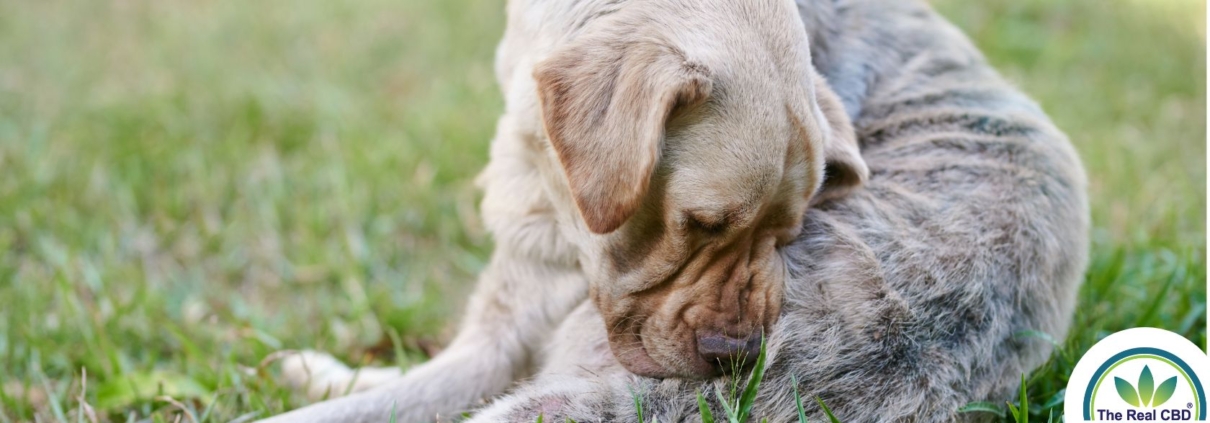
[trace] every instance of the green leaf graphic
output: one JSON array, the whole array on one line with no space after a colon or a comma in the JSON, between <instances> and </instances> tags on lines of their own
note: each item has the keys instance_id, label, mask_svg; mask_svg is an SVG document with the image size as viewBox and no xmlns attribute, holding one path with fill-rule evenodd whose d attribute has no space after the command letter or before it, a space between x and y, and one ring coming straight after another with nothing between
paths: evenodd
<instances>
[{"instance_id":1,"label":"green leaf graphic","mask_svg":"<svg viewBox=\"0 0 1210 423\"><path fill-rule=\"evenodd\" d=\"M1153 400L1153 407L1157 407L1165 403L1173 394L1175 390L1177 381L1177 377L1173 376L1164 381L1156 390Z\"/></svg>"},{"instance_id":2,"label":"green leaf graphic","mask_svg":"<svg viewBox=\"0 0 1210 423\"><path fill-rule=\"evenodd\" d=\"M1140 403L1144 406L1150 405L1154 390L1154 383L1153 376L1148 366L1145 365L1140 375L1137 386L1138 393L1140 397Z\"/></svg>"},{"instance_id":3,"label":"green leaf graphic","mask_svg":"<svg viewBox=\"0 0 1210 423\"><path fill-rule=\"evenodd\" d=\"M1120 397L1126 402L1135 407L1139 407L1140 405L1137 393L1133 386L1126 381L1118 377L1114 377L1117 391Z\"/></svg>"}]
</instances>

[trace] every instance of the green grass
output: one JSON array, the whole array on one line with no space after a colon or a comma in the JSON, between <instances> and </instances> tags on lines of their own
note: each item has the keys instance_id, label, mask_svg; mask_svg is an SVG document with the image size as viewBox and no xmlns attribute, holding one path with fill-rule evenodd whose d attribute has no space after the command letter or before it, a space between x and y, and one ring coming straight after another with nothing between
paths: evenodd
<instances>
[{"instance_id":1,"label":"green grass","mask_svg":"<svg viewBox=\"0 0 1210 423\"><path fill-rule=\"evenodd\" d=\"M733 376L730 395L724 395L721 389L716 386L715 394L724 412L727 423L742 423L747 422L752 414L753 408L766 368L766 339L762 336L758 357L756 359L749 374L743 390L738 390L740 377ZM697 401L702 423L714 423L715 420L700 390L697 394ZM732 375L740 375L744 356L733 366ZM795 398L801 410L801 400L795 388Z\"/></svg>"},{"instance_id":2,"label":"green grass","mask_svg":"<svg viewBox=\"0 0 1210 423\"><path fill-rule=\"evenodd\" d=\"M486 161L486 148L502 105L492 74L492 52L503 26L501 2L484 0L354 0L164 1L0 0L0 421L77 420L126 421L129 416L170 422L183 412L209 423L305 405L305 399L275 385L263 358L277 349L310 347L329 351L352 363L419 362L429 346L448 339L450 323L492 245L477 218L473 177ZM937 0L937 7L965 30L1009 78L1038 99L1077 145L1090 176L1095 229L1091 264L1073 331L1050 363L1027 377L1027 410L1037 421L1047 418L1079 353L1108 333L1132 326L1167 327L1205 346L1205 3L1189 0L969 1ZM1023 333L1046 343L1045 334Z\"/></svg>"},{"instance_id":3,"label":"green grass","mask_svg":"<svg viewBox=\"0 0 1210 423\"><path fill-rule=\"evenodd\" d=\"M1031 421L1047 421L1051 412L1061 416L1063 393L1068 376L1083 352L1099 339L1123 328L1143 326L1159 327L1180 333L1202 347L1206 347L1206 109L1205 2L1176 0L998 1L971 5L957 0L940 2L938 8L966 32L1005 75L1038 100L1078 148L1089 176L1094 229L1090 265L1070 335L1057 341L1045 334L1023 332L1020 336L1061 346L1048 364L1028 376L1026 397L1015 404L1029 411ZM1008 413L1002 413L1006 421L1019 421Z\"/></svg>"}]
</instances>

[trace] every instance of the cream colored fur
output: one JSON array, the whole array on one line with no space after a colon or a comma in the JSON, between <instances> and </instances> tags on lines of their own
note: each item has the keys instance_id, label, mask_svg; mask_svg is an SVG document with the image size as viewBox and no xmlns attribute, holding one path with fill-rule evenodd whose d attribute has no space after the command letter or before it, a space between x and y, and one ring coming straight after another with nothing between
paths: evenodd
<instances>
[{"instance_id":1,"label":"cream colored fur","mask_svg":"<svg viewBox=\"0 0 1210 423\"><path fill-rule=\"evenodd\" d=\"M508 29L497 53L497 73L507 102L481 182L485 192L481 214L498 242L489 265L481 276L457 337L433 360L396 376L392 370L368 370L369 379L318 353L288 359L283 374L296 383L312 381L311 394L352 386L357 393L274 417L270 421L386 421L392 408L401 422L446 420L465 411L475 411L474 422L553 421L639 421L632 404L639 395L648 421L697 421L696 391L710 392L728 382L694 360L691 345L703 331L766 331L771 361L755 413L776 422L793 420L790 377L795 376L805 397L822 397L844 422L961 420L955 410L969 401L1007 399L1024 373L1045 361L1051 346L1015 333L1038 329L1060 339L1066 331L1086 256L1088 215L1081 164L1064 137L1032 102L1002 81L964 37L922 3L909 0L800 0L796 17L788 2L608 1L510 1ZM724 230L701 234L690 228L713 219L727 220ZM620 62L614 78L593 80ZM859 151L845 131L854 129Z\"/></svg>"}]
</instances>

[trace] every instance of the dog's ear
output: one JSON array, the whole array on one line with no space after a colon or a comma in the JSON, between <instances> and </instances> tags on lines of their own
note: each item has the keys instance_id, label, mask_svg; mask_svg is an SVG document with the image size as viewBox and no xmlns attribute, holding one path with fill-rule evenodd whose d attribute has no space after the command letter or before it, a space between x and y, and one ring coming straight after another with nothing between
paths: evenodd
<instances>
[{"instance_id":1,"label":"dog's ear","mask_svg":"<svg viewBox=\"0 0 1210 423\"><path fill-rule=\"evenodd\" d=\"M708 73L704 67L686 59L678 49L647 40L641 41L602 40L598 38L577 42L553 53L548 59L536 65L534 71L545 130L566 174L574 200L584 221L592 232L600 234L614 231L636 212L646 192L658 159L666 124L674 110L703 102L709 94L712 84Z\"/></svg>"},{"instance_id":2,"label":"dog's ear","mask_svg":"<svg viewBox=\"0 0 1210 423\"><path fill-rule=\"evenodd\" d=\"M822 76L813 75L815 96L817 104L825 119L828 127L822 145L825 158L824 180L821 187L811 200L811 205L842 197L865 183L868 178L869 170L860 152L854 129L841 101L835 93L831 90Z\"/></svg>"}]
</instances>

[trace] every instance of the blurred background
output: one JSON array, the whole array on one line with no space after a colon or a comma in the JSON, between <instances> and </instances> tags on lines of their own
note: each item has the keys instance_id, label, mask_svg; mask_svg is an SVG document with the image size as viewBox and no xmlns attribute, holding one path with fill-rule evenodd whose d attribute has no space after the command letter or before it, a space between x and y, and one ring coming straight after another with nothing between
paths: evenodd
<instances>
[{"instance_id":1,"label":"blurred background","mask_svg":"<svg viewBox=\"0 0 1210 423\"><path fill-rule=\"evenodd\" d=\"M199 421L226 421L298 407L307 401L274 384L266 356L282 348L317 348L353 363L410 365L423 360L447 340L460 304L492 246L478 219L472 177L481 169L502 102L492 74L493 47L503 31L503 2L496 0L159 0L0 0L0 422L73 420L94 413L99 421L171 421L189 413ZM1206 322L1206 5L1199 0L935 0L935 7L970 35L998 69L1041 103L1078 148L1090 177L1094 230L1090 265L1073 331L1066 340L1034 333L1061 346L1050 363L1028 377L1032 412L1042 417L1061 400L1067 375L1082 352L1107 333L1136 325L1171 329L1204 346Z\"/></svg>"}]
</instances>

